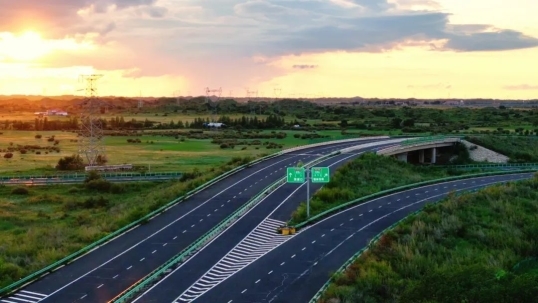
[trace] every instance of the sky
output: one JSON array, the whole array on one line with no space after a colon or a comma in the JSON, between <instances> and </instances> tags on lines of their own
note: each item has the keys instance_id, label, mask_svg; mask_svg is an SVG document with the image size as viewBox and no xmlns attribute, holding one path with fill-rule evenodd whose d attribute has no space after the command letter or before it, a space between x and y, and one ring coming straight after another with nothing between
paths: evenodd
<instances>
[{"instance_id":1,"label":"sky","mask_svg":"<svg viewBox=\"0 0 538 303\"><path fill-rule=\"evenodd\" d=\"M97 94L103 96L155 96L206 95L206 89L222 97L257 96L262 99L289 97L446 98L538 99L538 19L532 14L538 10L537 0L223 0L0 0L0 94L47 95L83 95L85 83L81 75L102 75L96 83Z\"/></svg>"}]
</instances>

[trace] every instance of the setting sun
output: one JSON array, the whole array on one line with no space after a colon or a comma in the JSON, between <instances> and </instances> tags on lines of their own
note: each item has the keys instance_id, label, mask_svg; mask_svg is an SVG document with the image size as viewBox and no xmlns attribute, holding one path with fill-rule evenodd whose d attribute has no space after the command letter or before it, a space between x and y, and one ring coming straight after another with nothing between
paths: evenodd
<instances>
[{"instance_id":1,"label":"setting sun","mask_svg":"<svg viewBox=\"0 0 538 303\"><path fill-rule=\"evenodd\" d=\"M91 44L87 43L78 44L74 39L66 38L59 40L44 40L40 34L32 31L28 31L20 35L17 35L7 32L0 33L0 60L3 59L19 61L30 61L38 59L56 50L78 50L92 47Z\"/></svg>"}]
</instances>

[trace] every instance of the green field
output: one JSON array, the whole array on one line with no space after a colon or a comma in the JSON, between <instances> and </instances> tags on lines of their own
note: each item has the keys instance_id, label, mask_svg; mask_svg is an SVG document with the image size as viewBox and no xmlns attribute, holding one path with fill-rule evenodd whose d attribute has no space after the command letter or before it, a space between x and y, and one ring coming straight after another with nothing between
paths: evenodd
<instances>
[{"instance_id":1,"label":"green field","mask_svg":"<svg viewBox=\"0 0 538 303\"><path fill-rule=\"evenodd\" d=\"M145 131L144 135L135 137L129 136L105 136L104 141L109 164L130 164L148 167L152 171L191 171L195 168L204 169L221 164L235 157L249 156L253 157L278 152L279 148L268 149L264 146L245 146L240 145L232 149L221 149L219 145L211 143L211 139L202 140L185 138L183 141L172 136L160 136L152 135L155 131ZM0 151L7 148L11 145L30 145L53 146L53 142L48 142L46 137L54 136L59 142L60 153L54 152L46 154L43 152L39 155L32 153L22 154L14 152L14 157L10 159L0 158L0 174L6 175L27 174L37 174L47 172L55 172L54 168L60 158L74 154L78 149L78 143L70 141L78 139L73 132L47 131L36 132L30 131L4 131L0 138ZM318 134L330 136L330 138L312 140L295 138L293 134L304 134L309 133L304 131L284 131L288 136L282 139L261 139L262 142L271 142L283 145L283 149L326 140L348 138L341 135L339 131L319 131ZM142 143L128 143L127 139L139 138ZM34 136L41 133L42 138L37 140ZM260 133L269 135L270 131L264 131Z\"/></svg>"},{"instance_id":2,"label":"green field","mask_svg":"<svg viewBox=\"0 0 538 303\"><path fill-rule=\"evenodd\" d=\"M333 277L333 282L319 302L325 303L335 302L346 303L356 302L383 303L456 303L469 302L480 303L535 302L538 297L538 242L536 236L538 232L538 174L533 180L491 187L472 194L450 197L439 204L427 206L421 214L407 219L394 229L387 233L344 272Z\"/></svg>"}]
</instances>

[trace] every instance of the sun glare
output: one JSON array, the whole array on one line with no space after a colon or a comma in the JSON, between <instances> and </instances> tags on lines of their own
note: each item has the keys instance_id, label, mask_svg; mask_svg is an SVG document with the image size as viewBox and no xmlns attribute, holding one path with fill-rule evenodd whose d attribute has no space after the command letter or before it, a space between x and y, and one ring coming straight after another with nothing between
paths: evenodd
<instances>
[{"instance_id":1,"label":"sun glare","mask_svg":"<svg viewBox=\"0 0 538 303\"><path fill-rule=\"evenodd\" d=\"M5 59L19 61L33 61L58 50L69 50L73 51L91 48L91 43L77 43L75 40L67 38L59 40L47 40L42 38L40 34L32 31L28 31L20 35L16 35L8 32L0 33L0 61L3 57Z\"/></svg>"}]
</instances>

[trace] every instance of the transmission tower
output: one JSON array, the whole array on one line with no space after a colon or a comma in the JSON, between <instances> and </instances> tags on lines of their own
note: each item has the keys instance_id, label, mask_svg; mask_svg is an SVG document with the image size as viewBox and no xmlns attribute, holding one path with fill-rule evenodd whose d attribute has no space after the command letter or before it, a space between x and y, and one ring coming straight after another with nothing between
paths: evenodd
<instances>
[{"instance_id":1,"label":"transmission tower","mask_svg":"<svg viewBox=\"0 0 538 303\"><path fill-rule=\"evenodd\" d=\"M256 114L255 107L256 103L252 101L253 96L255 99L255 101L257 101L258 95L258 91L256 90L257 91L252 90L252 91L247 88L247 90L246 88L248 102L250 106L251 114Z\"/></svg>"},{"instance_id":2,"label":"transmission tower","mask_svg":"<svg viewBox=\"0 0 538 303\"><path fill-rule=\"evenodd\" d=\"M86 99L84 100L80 118L81 128L78 153L86 158L88 162L88 166L96 166L99 155L103 158L106 157L105 152L105 148L102 141L103 133L102 125L100 117L101 103L97 98L97 90L96 81L103 76L101 75L91 74L93 75L82 75L80 79L86 83L85 90Z\"/></svg>"},{"instance_id":3,"label":"transmission tower","mask_svg":"<svg viewBox=\"0 0 538 303\"><path fill-rule=\"evenodd\" d=\"M216 122L217 108L218 104L217 103L220 99L222 92L222 88L216 89L209 89L209 87L206 87L206 102L207 106L211 109L212 122ZM217 98L215 102L211 102L211 98L210 94L215 92Z\"/></svg>"},{"instance_id":4,"label":"transmission tower","mask_svg":"<svg viewBox=\"0 0 538 303\"><path fill-rule=\"evenodd\" d=\"M182 91L178 90L174 92L174 94L176 97L176 105L179 107L180 106L180 102L181 92Z\"/></svg>"},{"instance_id":5,"label":"transmission tower","mask_svg":"<svg viewBox=\"0 0 538 303\"><path fill-rule=\"evenodd\" d=\"M277 103L277 110L280 114L280 102L278 102L278 99L281 93L281 88L274 88L273 92L274 94L274 103Z\"/></svg>"},{"instance_id":6,"label":"transmission tower","mask_svg":"<svg viewBox=\"0 0 538 303\"><path fill-rule=\"evenodd\" d=\"M141 95L141 90L139 93L138 106L139 111L143 106L143 101Z\"/></svg>"}]
</instances>

